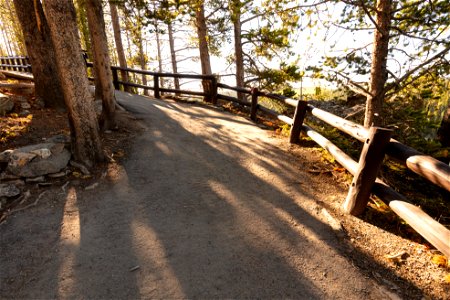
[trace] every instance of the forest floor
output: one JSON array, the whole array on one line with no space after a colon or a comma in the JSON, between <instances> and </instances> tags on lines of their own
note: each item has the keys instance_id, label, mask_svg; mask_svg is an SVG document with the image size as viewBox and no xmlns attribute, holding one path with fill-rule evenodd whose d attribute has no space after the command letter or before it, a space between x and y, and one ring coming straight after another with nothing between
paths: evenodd
<instances>
[{"instance_id":1,"label":"forest floor","mask_svg":"<svg viewBox=\"0 0 450 300\"><path fill-rule=\"evenodd\" d=\"M311 144L289 145L285 137L261 124L257 126L247 119L212 107L158 100L118 93L118 97L130 113L120 112L120 130L101 134L110 161L89 177L73 172L65 178L52 181L50 186L26 186L33 195L24 201L17 201L2 212L3 217L0 226L0 298L267 298L360 299L448 299L450 284L444 280L449 271L436 263L436 251L424 244L393 234L379 224L375 226L365 220L345 215L339 209L345 196L348 177L343 170L323 160L323 152ZM21 121L15 116L1 118L2 128L18 131L0 143L0 151L38 142L53 135L68 132L66 115L49 109L32 107L32 117ZM13 127L18 122L24 128Z\"/></svg>"}]
</instances>

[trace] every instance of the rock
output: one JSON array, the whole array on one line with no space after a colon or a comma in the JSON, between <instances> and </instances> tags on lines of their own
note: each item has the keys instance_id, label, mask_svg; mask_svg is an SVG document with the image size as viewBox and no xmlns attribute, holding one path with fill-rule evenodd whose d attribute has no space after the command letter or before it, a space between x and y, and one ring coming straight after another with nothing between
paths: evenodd
<instances>
[{"instance_id":1,"label":"rock","mask_svg":"<svg viewBox=\"0 0 450 300\"><path fill-rule=\"evenodd\" d=\"M66 167L70 159L71 155L69 151L65 149L64 144L59 145L55 143L44 143L20 148L13 151L8 162L7 171L12 174L21 177L31 178L53 173L59 172Z\"/></svg>"},{"instance_id":2,"label":"rock","mask_svg":"<svg viewBox=\"0 0 450 300\"><path fill-rule=\"evenodd\" d=\"M90 175L90 173L88 169L82 164L74 161L72 159L70 162L70 165L78 169L85 175Z\"/></svg>"},{"instance_id":3,"label":"rock","mask_svg":"<svg viewBox=\"0 0 450 300\"><path fill-rule=\"evenodd\" d=\"M17 150L15 150L10 156L8 165L8 169L11 171L11 168L21 168L23 167L34 159L37 155L32 153L22 152L17 152ZM15 172L10 172L12 173L17 175Z\"/></svg>"},{"instance_id":4,"label":"rock","mask_svg":"<svg viewBox=\"0 0 450 300\"><path fill-rule=\"evenodd\" d=\"M66 143L70 143L70 137L66 135L62 134L61 134L54 136L47 139L46 142L49 143L56 143L54 144L62 143L62 144ZM53 149L51 149L52 151L53 153Z\"/></svg>"},{"instance_id":5,"label":"rock","mask_svg":"<svg viewBox=\"0 0 450 300\"><path fill-rule=\"evenodd\" d=\"M64 144L60 143L55 144L50 148L51 154L52 154L56 155L61 153L65 148Z\"/></svg>"},{"instance_id":6,"label":"rock","mask_svg":"<svg viewBox=\"0 0 450 300\"><path fill-rule=\"evenodd\" d=\"M31 178L27 178L26 181L26 183L41 183L45 181L45 180L44 176L39 176L37 177Z\"/></svg>"},{"instance_id":7,"label":"rock","mask_svg":"<svg viewBox=\"0 0 450 300\"><path fill-rule=\"evenodd\" d=\"M2 115L2 116L12 111L14 107L14 101L12 101L9 97L5 95L0 93L0 115Z\"/></svg>"},{"instance_id":8,"label":"rock","mask_svg":"<svg viewBox=\"0 0 450 300\"><path fill-rule=\"evenodd\" d=\"M43 99L39 98L35 100L34 105L38 108L45 108L45 101Z\"/></svg>"},{"instance_id":9,"label":"rock","mask_svg":"<svg viewBox=\"0 0 450 300\"><path fill-rule=\"evenodd\" d=\"M41 158L46 159L52 155L52 151L51 153L50 149L44 148L40 149L30 151L30 153L35 154ZM62 151L57 152L59 153Z\"/></svg>"},{"instance_id":10,"label":"rock","mask_svg":"<svg viewBox=\"0 0 450 300\"><path fill-rule=\"evenodd\" d=\"M8 172L4 172L0 174L0 181L12 180L16 180L21 178L20 177L12 174L6 173Z\"/></svg>"},{"instance_id":11,"label":"rock","mask_svg":"<svg viewBox=\"0 0 450 300\"><path fill-rule=\"evenodd\" d=\"M67 172L57 172L59 173L48 174L47 176L50 178L59 178L63 177L67 175Z\"/></svg>"},{"instance_id":12,"label":"rock","mask_svg":"<svg viewBox=\"0 0 450 300\"><path fill-rule=\"evenodd\" d=\"M11 154L12 154L13 150L11 149L7 149L9 150L6 150L0 153L0 162L8 162Z\"/></svg>"},{"instance_id":13,"label":"rock","mask_svg":"<svg viewBox=\"0 0 450 300\"><path fill-rule=\"evenodd\" d=\"M24 110L20 112L19 115L21 117L26 117L31 114L31 112L27 110Z\"/></svg>"},{"instance_id":14,"label":"rock","mask_svg":"<svg viewBox=\"0 0 450 300\"><path fill-rule=\"evenodd\" d=\"M20 104L22 109L27 110L31 108L31 105L27 102L23 102Z\"/></svg>"},{"instance_id":15,"label":"rock","mask_svg":"<svg viewBox=\"0 0 450 300\"><path fill-rule=\"evenodd\" d=\"M9 197L7 198L19 196L21 192L20 191L14 184L9 184L9 183L7 184L0 184L0 197Z\"/></svg>"}]
</instances>

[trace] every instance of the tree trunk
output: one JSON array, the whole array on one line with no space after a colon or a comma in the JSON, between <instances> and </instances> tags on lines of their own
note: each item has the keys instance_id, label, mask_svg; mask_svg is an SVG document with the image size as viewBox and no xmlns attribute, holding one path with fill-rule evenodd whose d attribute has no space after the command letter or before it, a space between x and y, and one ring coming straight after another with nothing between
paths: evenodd
<instances>
[{"instance_id":1,"label":"tree trunk","mask_svg":"<svg viewBox=\"0 0 450 300\"><path fill-rule=\"evenodd\" d=\"M138 41L139 56L141 69L144 70L146 70L146 64L144 52L143 42L142 35L142 31L140 30L138 34L139 34ZM142 74L142 83L143 85L147 85L147 79L145 74ZM144 95L149 96L149 94L148 89L144 89Z\"/></svg>"},{"instance_id":2,"label":"tree trunk","mask_svg":"<svg viewBox=\"0 0 450 300\"><path fill-rule=\"evenodd\" d=\"M171 57L172 69L173 73L178 73L177 66L177 62L175 49L173 31L172 24L170 23L168 23L168 30L169 42ZM179 78L174 78L174 85L175 89L179 90L180 89Z\"/></svg>"},{"instance_id":3,"label":"tree trunk","mask_svg":"<svg viewBox=\"0 0 450 300\"><path fill-rule=\"evenodd\" d=\"M102 101L102 112L100 120L101 130L116 129L117 126L115 118L115 103L114 88L112 80L112 74L107 39L105 31L105 25L101 1L99 0L87 0L87 13L89 29L93 48L93 57L97 79L96 84L96 90L101 89Z\"/></svg>"},{"instance_id":4,"label":"tree trunk","mask_svg":"<svg viewBox=\"0 0 450 300\"><path fill-rule=\"evenodd\" d=\"M14 0L14 3L19 21L21 25L26 46L32 68L35 85L35 92L36 98L44 102L46 106L61 109L65 108L64 96L58 74L54 46L51 39L50 30L40 2L32 0Z\"/></svg>"},{"instance_id":5,"label":"tree trunk","mask_svg":"<svg viewBox=\"0 0 450 300\"><path fill-rule=\"evenodd\" d=\"M54 43L59 76L61 83L68 112L72 141L72 150L75 160L80 162L89 167L104 159L99 133L97 120L94 108L94 103L90 93L88 79L86 75L86 68L84 60L82 56L80 41L76 24L76 15L74 6L72 1L45 0L44 12L48 22L52 39Z\"/></svg>"},{"instance_id":6,"label":"tree trunk","mask_svg":"<svg viewBox=\"0 0 450 300\"><path fill-rule=\"evenodd\" d=\"M204 1L202 0L196 10L196 23L197 31L199 42L199 48L201 64L202 72L203 75L211 75L212 73L210 59L209 49L207 39L207 28L205 16L204 5ZM204 92L208 95L212 94L210 92L211 88L209 80L203 80L202 83ZM213 99L205 98L206 101L210 101Z\"/></svg>"},{"instance_id":7,"label":"tree trunk","mask_svg":"<svg viewBox=\"0 0 450 300\"><path fill-rule=\"evenodd\" d=\"M445 113L439 129L438 132L439 141L441 142L442 146L446 147L450 147L450 103Z\"/></svg>"},{"instance_id":8,"label":"tree trunk","mask_svg":"<svg viewBox=\"0 0 450 300\"><path fill-rule=\"evenodd\" d=\"M375 21L378 27L374 34L374 42L372 54L371 73L369 92L370 95L367 97L365 118L364 123L364 127L377 126L382 126L383 120L382 116L383 112L383 105L385 93L384 89L387 78L387 60L390 35L389 34L391 19L391 0L377 0L377 4L376 8L377 12Z\"/></svg>"},{"instance_id":9,"label":"tree trunk","mask_svg":"<svg viewBox=\"0 0 450 300\"><path fill-rule=\"evenodd\" d=\"M155 30L157 46L157 50L158 68L158 72L161 73L162 73L162 60L160 38L158 30L158 26L156 22L155 25ZM160 88L164 88L164 78L162 77L160 77ZM163 94L162 92L161 94Z\"/></svg>"},{"instance_id":10,"label":"tree trunk","mask_svg":"<svg viewBox=\"0 0 450 300\"><path fill-rule=\"evenodd\" d=\"M240 9L238 6L233 13L234 40L235 53L236 75L236 85L239 87L244 87L244 64L242 44L241 37L241 16ZM244 94L238 92L238 97L242 102L244 99Z\"/></svg>"},{"instance_id":11,"label":"tree trunk","mask_svg":"<svg viewBox=\"0 0 450 300\"><path fill-rule=\"evenodd\" d=\"M120 24L119 17L116 4L114 4L110 1L109 3L111 14L112 23L115 42L116 49L119 63L120 68L127 68L127 64L122 41ZM128 74L126 71L121 70L121 81L127 82L129 81ZM124 86L124 90L127 92L130 92L130 86Z\"/></svg>"},{"instance_id":12,"label":"tree trunk","mask_svg":"<svg viewBox=\"0 0 450 300\"><path fill-rule=\"evenodd\" d=\"M88 61L90 58L92 61L93 54L92 47L88 25L87 17L86 4L86 0L78 0L76 1L77 9L77 19L82 41L88 57Z\"/></svg>"}]
</instances>

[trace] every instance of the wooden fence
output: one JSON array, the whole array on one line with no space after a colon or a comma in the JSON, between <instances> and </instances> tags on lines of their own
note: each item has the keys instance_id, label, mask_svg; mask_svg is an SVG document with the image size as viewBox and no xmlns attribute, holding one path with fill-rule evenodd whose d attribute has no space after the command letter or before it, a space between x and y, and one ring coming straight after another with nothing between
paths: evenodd
<instances>
[{"instance_id":1,"label":"wooden fence","mask_svg":"<svg viewBox=\"0 0 450 300\"><path fill-rule=\"evenodd\" d=\"M18 56L16 57L0 57L0 69L3 70L16 71L30 73L32 72L30 61L29 63L29 58L25 56Z\"/></svg>"},{"instance_id":2,"label":"wooden fence","mask_svg":"<svg viewBox=\"0 0 450 300\"><path fill-rule=\"evenodd\" d=\"M343 209L354 216L362 213L366 207L371 193L376 195L388 204L390 208L428 241L450 259L450 231L416 206L408 202L407 199L377 177L378 172L386 155L405 165L408 169L450 192L450 166L403 144L391 138L392 130L376 127L367 128L310 105L306 102L288 98L281 95L266 93L255 88L232 87L218 82L215 75L204 75L161 73L112 66L114 88L128 87L141 88L145 90L153 90L155 98L160 98L162 92L201 96L216 105L219 100L230 101L250 108L250 118L255 122L258 112L270 115L291 126L289 140L291 144L299 141L301 131L330 153L338 162L354 176L346 198L343 204ZM336 128L363 143L363 146L358 163L326 138L305 124L305 120L309 115L313 116ZM207 83L207 88L202 91L179 90L159 87L159 78L172 78L197 79ZM264 106L259 103L260 96L281 101L295 108L295 112L292 117L286 116ZM2 57L0 69L6 69L15 68L19 71L30 71L29 65L21 58L6 58ZM119 76L120 71L153 77L153 86L149 86L125 81ZM219 93L219 90L231 91L246 97L235 97ZM92 63L87 63L87 67L92 67ZM251 101L244 100L248 97Z\"/></svg>"}]
</instances>

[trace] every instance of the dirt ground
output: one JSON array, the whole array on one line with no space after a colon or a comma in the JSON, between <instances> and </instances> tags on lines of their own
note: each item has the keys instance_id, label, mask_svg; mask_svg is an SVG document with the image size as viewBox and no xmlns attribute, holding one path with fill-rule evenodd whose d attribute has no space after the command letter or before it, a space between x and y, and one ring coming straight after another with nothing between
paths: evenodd
<instances>
[{"instance_id":1,"label":"dirt ground","mask_svg":"<svg viewBox=\"0 0 450 300\"><path fill-rule=\"evenodd\" d=\"M133 115L121 114L122 130L102 135L111 161L95 175L86 179L73 173L44 187L27 186L32 192L31 197L4 212L5 217L0 225L0 298L260 298L367 299L446 299L450 293L449 285L443 281L447 271L430 261L435 253L424 245L402 238L356 218L340 214L339 206L346 194L345 177L341 170L322 161L322 152L310 145L289 145L284 137L254 125L248 120L217 109L145 98L119 93L119 99ZM45 123L45 110L41 110L44 117L40 118L38 111L32 122L34 139L40 140L45 134L39 120ZM388 258L404 252L401 258Z\"/></svg>"}]
</instances>

